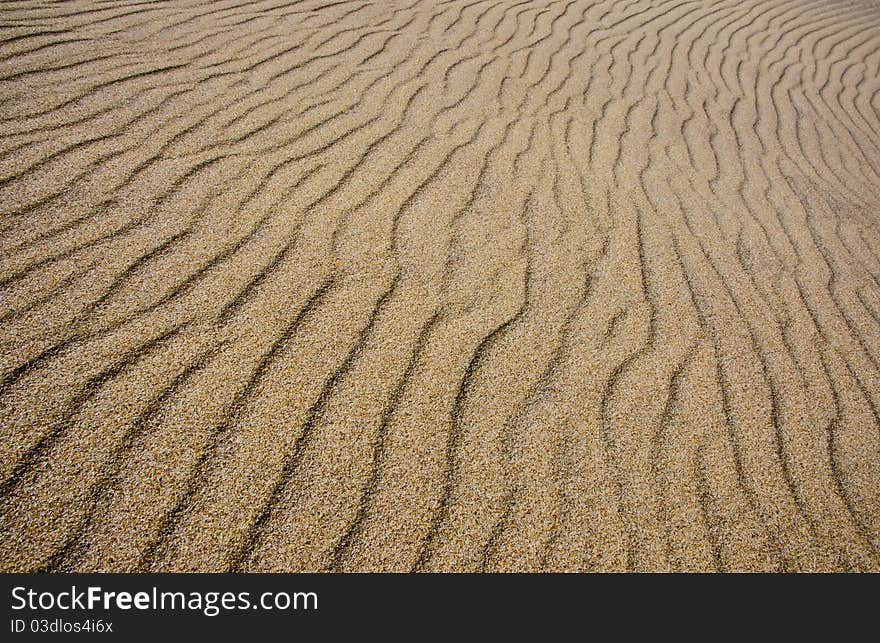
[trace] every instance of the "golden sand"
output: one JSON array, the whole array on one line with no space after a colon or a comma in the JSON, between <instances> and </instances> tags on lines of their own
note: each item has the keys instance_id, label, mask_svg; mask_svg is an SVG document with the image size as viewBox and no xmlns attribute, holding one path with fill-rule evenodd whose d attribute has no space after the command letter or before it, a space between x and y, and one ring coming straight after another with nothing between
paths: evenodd
<instances>
[{"instance_id":1,"label":"golden sand","mask_svg":"<svg viewBox=\"0 0 880 643\"><path fill-rule=\"evenodd\" d=\"M880 570L880 3L864 0L515 0L52 2L21 0L0 5L0 563L2 571Z\"/></svg>"}]
</instances>

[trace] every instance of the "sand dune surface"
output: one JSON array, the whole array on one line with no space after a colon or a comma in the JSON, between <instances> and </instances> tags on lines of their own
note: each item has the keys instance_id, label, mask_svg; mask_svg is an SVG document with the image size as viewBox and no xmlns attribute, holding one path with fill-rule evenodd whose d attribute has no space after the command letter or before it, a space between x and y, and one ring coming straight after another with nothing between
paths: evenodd
<instances>
[{"instance_id":1,"label":"sand dune surface","mask_svg":"<svg viewBox=\"0 0 880 643\"><path fill-rule=\"evenodd\" d=\"M0 569L21 571L880 571L880 3L869 0L299 0L13 1L0 7Z\"/></svg>"}]
</instances>

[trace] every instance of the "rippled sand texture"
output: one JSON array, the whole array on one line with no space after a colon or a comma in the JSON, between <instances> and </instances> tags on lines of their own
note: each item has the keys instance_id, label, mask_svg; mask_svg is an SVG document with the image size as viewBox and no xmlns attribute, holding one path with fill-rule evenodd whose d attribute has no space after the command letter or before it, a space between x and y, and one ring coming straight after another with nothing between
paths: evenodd
<instances>
[{"instance_id":1,"label":"rippled sand texture","mask_svg":"<svg viewBox=\"0 0 880 643\"><path fill-rule=\"evenodd\" d=\"M223 1L181 0L169 2L5 2L0 9L0 371L0 566L5 570L417 570L880 570L880 3L854 0Z\"/></svg>"}]
</instances>

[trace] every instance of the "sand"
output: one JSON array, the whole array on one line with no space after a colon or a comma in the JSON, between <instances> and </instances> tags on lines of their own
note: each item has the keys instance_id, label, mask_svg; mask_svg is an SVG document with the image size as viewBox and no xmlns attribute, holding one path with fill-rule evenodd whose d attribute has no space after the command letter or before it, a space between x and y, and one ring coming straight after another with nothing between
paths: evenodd
<instances>
[{"instance_id":1,"label":"sand","mask_svg":"<svg viewBox=\"0 0 880 643\"><path fill-rule=\"evenodd\" d=\"M0 8L0 570L23 571L880 571L880 3L864 0L513 0L57 2L20 0Z\"/></svg>"}]
</instances>

